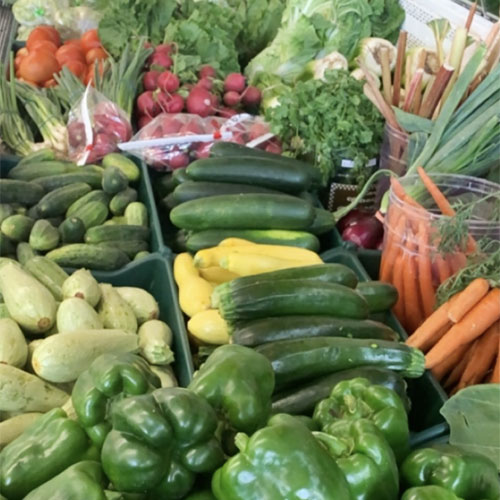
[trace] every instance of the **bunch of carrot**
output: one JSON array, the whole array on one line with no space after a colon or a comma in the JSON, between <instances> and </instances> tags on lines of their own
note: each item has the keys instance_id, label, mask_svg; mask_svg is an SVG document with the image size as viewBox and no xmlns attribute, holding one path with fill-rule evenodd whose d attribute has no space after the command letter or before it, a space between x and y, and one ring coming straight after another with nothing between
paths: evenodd
<instances>
[{"instance_id":1,"label":"bunch of carrot","mask_svg":"<svg viewBox=\"0 0 500 500\"><path fill-rule=\"evenodd\" d=\"M434 246L436 229L432 225L432 214L410 196L396 178L391 178L391 187L396 199L390 206L386 216L386 233L380 269L380 280L392 283L398 289L399 299L393 311L407 331L412 332L427 318L433 313L436 302L436 291L440 284L466 265L466 254L458 247L453 253L441 254ZM422 168L418 168L418 172L425 186L443 215L452 216L456 213L446 198L428 175ZM469 237L466 252L473 252L476 247L474 240Z\"/></svg>"},{"instance_id":2,"label":"bunch of carrot","mask_svg":"<svg viewBox=\"0 0 500 500\"><path fill-rule=\"evenodd\" d=\"M476 278L462 291L453 296L433 313L426 320L406 341L408 345L421 349L426 355L426 366L451 394L465 387L483 382L500 383L500 288L491 288L486 278Z\"/></svg>"}]
</instances>

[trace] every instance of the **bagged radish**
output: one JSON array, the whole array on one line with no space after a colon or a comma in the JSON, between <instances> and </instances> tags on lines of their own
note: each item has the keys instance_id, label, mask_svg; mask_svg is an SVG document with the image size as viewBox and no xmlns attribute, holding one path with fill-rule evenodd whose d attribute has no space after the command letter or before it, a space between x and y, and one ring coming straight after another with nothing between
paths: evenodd
<instances>
[{"instance_id":1,"label":"bagged radish","mask_svg":"<svg viewBox=\"0 0 500 500\"><path fill-rule=\"evenodd\" d=\"M95 163L107 154L117 150L117 145L130 139L132 135L132 129L129 121L124 111L115 104L89 85L83 94L70 111L67 128L70 159L80 165Z\"/></svg>"},{"instance_id":2,"label":"bagged radish","mask_svg":"<svg viewBox=\"0 0 500 500\"><path fill-rule=\"evenodd\" d=\"M130 142L119 144L119 149L126 151L142 159L149 165L158 170L172 170L186 166L192 161L209 156L211 146L217 139L252 146L266 147L274 137L269 128L268 124L260 117L247 114L238 114L229 118L211 116L203 117L194 114L180 113L175 114L161 113L148 123L134 136Z\"/></svg>"}]
</instances>

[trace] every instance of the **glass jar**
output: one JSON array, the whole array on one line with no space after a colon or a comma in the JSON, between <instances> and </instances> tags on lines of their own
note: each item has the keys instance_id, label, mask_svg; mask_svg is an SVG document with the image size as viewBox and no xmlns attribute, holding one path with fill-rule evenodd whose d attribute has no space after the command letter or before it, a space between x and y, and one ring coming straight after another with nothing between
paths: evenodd
<instances>
[{"instance_id":1,"label":"glass jar","mask_svg":"<svg viewBox=\"0 0 500 500\"><path fill-rule=\"evenodd\" d=\"M461 247L456 246L446 252L439 249L441 238L440 226L453 219L442 215L436 208L433 201L417 175L409 175L399 180L402 186L421 206L417 206L404 200L391 189L389 193L389 206L384 222L385 231L379 277L381 280L392 283L398 290L400 298L394 309L396 315L410 335L434 310L436 303L436 292L440 284L465 266L467 262L467 257L476 251L478 241L484 237L500 242L500 221L492 217L494 200L492 197L476 204L470 219L465 221L468 234ZM432 179L451 204L461 201L466 203L478 200L492 193L498 193L500 186L494 182L472 177L448 174L432 174Z\"/></svg>"}]
</instances>

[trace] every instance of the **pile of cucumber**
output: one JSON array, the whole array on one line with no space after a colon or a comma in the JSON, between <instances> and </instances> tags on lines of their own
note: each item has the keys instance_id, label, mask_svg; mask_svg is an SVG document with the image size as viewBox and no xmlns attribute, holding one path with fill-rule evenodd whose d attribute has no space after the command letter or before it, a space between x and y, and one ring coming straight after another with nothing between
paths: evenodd
<instances>
[{"instance_id":1,"label":"pile of cucumber","mask_svg":"<svg viewBox=\"0 0 500 500\"><path fill-rule=\"evenodd\" d=\"M121 268L133 259L142 257L148 254L150 234L147 207L137 200L138 194L133 186L140 180L140 170L134 162L123 155L112 153L103 158L102 166L91 165L79 166L71 162L55 160L52 152L43 150L21 160L8 174L8 178L0 178L0 255L15 258L23 263L34 255L43 254L62 266L109 270Z\"/></svg>"},{"instance_id":2,"label":"pile of cucumber","mask_svg":"<svg viewBox=\"0 0 500 500\"><path fill-rule=\"evenodd\" d=\"M313 193L321 184L320 172L309 164L296 160L245 147L234 143L218 142L211 147L210 158L197 160L184 169L179 169L161 179L158 191L162 200L161 205L170 211L170 219L174 226L182 230L177 240L185 242L182 250L195 251L214 246L226 238L235 237L259 243L296 246L318 251L320 246L317 236L330 230L335 226L331 214L316 205Z\"/></svg>"},{"instance_id":3,"label":"pile of cucumber","mask_svg":"<svg viewBox=\"0 0 500 500\"><path fill-rule=\"evenodd\" d=\"M386 325L370 318L391 308L397 300L397 291L392 285L380 282L359 282L353 271L342 264L326 264L298 267L234 279L216 287L212 295L212 306L217 307L221 316L229 325L232 342L254 348L270 360L275 371L276 385L275 404L279 411L294 413L311 410L332 386L332 380L339 381L347 369L346 379L354 377L352 369L361 370L358 375L378 380L385 374L388 386L402 385L401 376L412 378L422 376L425 360L421 352L400 342L397 333Z\"/></svg>"},{"instance_id":4,"label":"pile of cucumber","mask_svg":"<svg viewBox=\"0 0 500 500\"><path fill-rule=\"evenodd\" d=\"M158 319L160 314L158 303L148 291L135 287L114 287L110 284L98 283L88 270L80 269L69 275L48 257L39 256L31 258L24 266L9 258L0 258L0 450L11 437L4 426L11 417L33 413L39 415L56 407L68 404L74 380L99 356L106 353L116 354L137 351L160 378L163 386L177 385L170 363L175 359L172 350L173 335L168 325Z\"/></svg>"}]
</instances>

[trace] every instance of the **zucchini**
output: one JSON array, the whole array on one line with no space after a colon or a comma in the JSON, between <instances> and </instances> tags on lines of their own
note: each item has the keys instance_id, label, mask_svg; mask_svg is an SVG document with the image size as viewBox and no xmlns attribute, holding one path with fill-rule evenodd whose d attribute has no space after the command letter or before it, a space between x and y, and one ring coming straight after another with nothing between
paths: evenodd
<instances>
[{"instance_id":1,"label":"zucchini","mask_svg":"<svg viewBox=\"0 0 500 500\"><path fill-rule=\"evenodd\" d=\"M102 160L102 164L104 168L114 167L120 170L127 178L129 182L137 182L140 178L140 170L134 161L128 158L121 154L117 153L108 153Z\"/></svg>"},{"instance_id":2,"label":"zucchini","mask_svg":"<svg viewBox=\"0 0 500 500\"><path fill-rule=\"evenodd\" d=\"M53 250L45 256L61 266L75 268L86 268L109 271L119 269L127 264L131 261L124 252L116 248L103 247L94 245L75 243Z\"/></svg>"},{"instance_id":3,"label":"zucchini","mask_svg":"<svg viewBox=\"0 0 500 500\"><path fill-rule=\"evenodd\" d=\"M79 269L72 274L63 284L62 287L63 295L65 299L74 297L82 299L88 302L92 307L96 307L101 298L101 290L97 281L89 271L85 269Z\"/></svg>"},{"instance_id":4,"label":"zucchini","mask_svg":"<svg viewBox=\"0 0 500 500\"><path fill-rule=\"evenodd\" d=\"M43 251L50 251L58 246L60 239L59 231L46 220L44 219L40 219L34 224L29 237L29 244L34 250Z\"/></svg>"},{"instance_id":5,"label":"zucchini","mask_svg":"<svg viewBox=\"0 0 500 500\"><path fill-rule=\"evenodd\" d=\"M335 224L332 213L326 210L318 208L315 208L314 218L310 226L306 229L313 234L320 235L328 232L334 230Z\"/></svg>"},{"instance_id":6,"label":"zucchini","mask_svg":"<svg viewBox=\"0 0 500 500\"><path fill-rule=\"evenodd\" d=\"M145 205L141 202L131 202L126 208L124 214L128 225L135 225L149 227L148 218L148 211Z\"/></svg>"},{"instance_id":7,"label":"zucchini","mask_svg":"<svg viewBox=\"0 0 500 500\"><path fill-rule=\"evenodd\" d=\"M171 348L173 337L172 331L168 325L162 321L154 319L144 322L138 330L139 346L141 354L149 363L157 365L166 365L171 364L174 360L174 355Z\"/></svg>"},{"instance_id":8,"label":"zucchini","mask_svg":"<svg viewBox=\"0 0 500 500\"><path fill-rule=\"evenodd\" d=\"M77 172L82 170L82 168L71 162L59 161L45 161L43 162L35 162L24 164L19 163L9 172L8 177L12 179L27 181L32 181L40 178Z\"/></svg>"},{"instance_id":9,"label":"zucchini","mask_svg":"<svg viewBox=\"0 0 500 500\"><path fill-rule=\"evenodd\" d=\"M334 318L326 316L305 316L289 316L259 319L237 325L232 332L233 343L251 347L279 340L286 340L298 338L323 337L343 337L388 340L394 341L398 339L397 333L389 327L379 322L368 320L359 320Z\"/></svg>"},{"instance_id":10,"label":"zucchini","mask_svg":"<svg viewBox=\"0 0 500 500\"><path fill-rule=\"evenodd\" d=\"M28 347L24 336L20 328L16 322L9 318L0 319L0 363L2 363L20 368L24 367L26 363L28 355Z\"/></svg>"},{"instance_id":11,"label":"zucchini","mask_svg":"<svg viewBox=\"0 0 500 500\"><path fill-rule=\"evenodd\" d=\"M221 290L218 296L219 303L218 307L223 318L230 322L269 317L296 315L322 315L358 319L366 319L368 315L368 306L363 297L353 290L343 285L319 281L306 281L299 279L288 279L288 280L256 282L232 291L226 284L220 285Z\"/></svg>"},{"instance_id":12,"label":"zucchini","mask_svg":"<svg viewBox=\"0 0 500 500\"><path fill-rule=\"evenodd\" d=\"M75 202L70 205L66 212L66 217L70 217L76 214L82 208L86 205L92 202L100 202L104 204L104 205L108 205L110 199L110 195L101 190L94 190L79 198Z\"/></svg>"},{"instance_id":13,"label":"zucchini","mask_svg":"<svg viewBox=\"0 0 500 500\"><path fill-rule=\"evenodd\" d=\"M404 377L413 378L421 377L425 369L425 358L423 353L419 350L401 343L381 340L365 339L354 339L334 337L317 337L308 339L283 340L269 343L256 347L256 351L265 356L271 362L275 375L276 385L278 389L297 382L313 378L330 373L361 366L375 366L400 372Z\"/></svg>"},{"instance_id":14,"label":"zucchini","mask_svg":"<svg viewBox=\"0 0 500 500\"><path fill-rule=\"evenodd\" d=\"M272 410L274 414L281 413L304 415L312 415L315 407L318 402L328 397L336 384L342 381L360 377L368 379L372 384L384 386L394 390L401 398L408 411L411 403L406 393L407 384L401 375L391 370L369 366L362 366L355 368L341 371L315 379L297 387L273 394Z\"/></svg>"},{"instance_id":15,"label":"zucchini","mask_svg":"<svg viewBox=\"0 0 500 500\"><path fill-rule=\"evenodd\" d=\"M21 203L29 206L37 203L44 195L45 191L43 187L35 183L1 178L0 181L0 199L3 204L14 203Z\"/></svg>"},{"instance_id":16,"label":"zucchini","mask_svg":"<svg viewBox=\"0 0 500 500\"><path fill-rule=\"evenodd\" d=\"M137 191L134 189L129 187L122 191L113 196L113 197L109 203L109 209L113 215L123 215L127 206L131 203L136 201L138 196Z\"/></svg>"},{"instance_id":17,"label":"zucchini","mask_svg":"<svg viewBox=\"0 0 500 500\"><path fill-rule=\"evenodd\" d=\"M1 232L13 241L18 242L24 242L28 241L31 230L35 222L32 218L24 215L17 214L9 217L2 221L1 226Z\"/></svg>"},{"instance_id":18,"label":"zucchini","mask_svg":"<svg viewBox=\"0 0 500 500\"><path fill-rule=\"evenodd\" d=\"M13 215L15 215L15 211L11 204L4 203L0 203L0 224L7 218Z\"/></svg>"},{"instance_id":19,"label":"zucchini","mask_svg":"<svg viewBox=\"0 0 500 500\"><path fill-rule=\"evenodd\" d=\"M85 235L85 242L95 244L106 241L123 240L121 241L132 240L140 240L147 241L149 240L150 232L149 228L137 225L99 225L88 229Z\"/></svg>"},{"instance_id":20,"label":"zucchini","mask_svg":"<svg viewBox=\"0 0 500 500\"><path fill-rule=\"evenodd\" d=\"M104 328L103 324L97 313L89 303L79 298L74 297L72 298L68 298L62 301L58 308L56 321L58 333L63 333L81 330L100 330Z\"/></svg>"},{"instance_id":21,"label":"zucchini","mask_svg":"<svg viewBox=\"0 0 500 500\"><path fill-rule=\"evenodd\" d=\"M16 254L17 259L23 267L29 260L38 255L38 253L34 250L32 248L27 242L22 242L17 245Z\"/></svg>"},{"instance_id":22,"label":"zucchini","mask_svg":"<svg viewBox=\"0 0 500 500\"><path fill-rule=\"evenodd\" d=\"M158 319L159 315L159 307L157 302L153 296L145 290L137 287L116 287L115 289L123 299L127 302L134 312L137 320L139 326L147 321Z\"/></svg>"},{"instance_id":23,"label":"zucchini","mask_svg":"<svg viewBox=\"0 0 500 500\"><path fill-rule=\"evenodd\" d=\"M307 190L311 185L311 178L305 169L273 159L268 159L245 157L227 157L223 158L212 158L196 160L187 167L187 173L193 181L203 181L237 183L255 185L294 194Z\"/></svg>"},{"instance_id":24,"label":"zucchini","mask_svg":"<svg viewBox=\"0 0 500 500\"><path fill-rule=\"evenodd\" d=\"M309 203L289 195L248 194L246 195L223 195L186 202L174 208L170 214L170 220L176 226L183 229L197 230L212 229L279 229L302 230L307 229L314 219L314 207Z\"/></svg>"},{"instance_id":25,"label":"zucchini","mask_svg":"<svg viewBox=\"0 0 500 500\"><path fill-rule=\"evenodd\" d=\"M62 285L69 276L61 267L51 260L42 256L35 256L28 261L23 268L31 274L50 291L56 300L60 302L63 298Z\"/></svg>"},{"instance_id":26,"label":"zucchini","mask_svg":"<svg viewBox=\"0 0 500 500\"><path fill-rule=\"evenodd\" d=\"M46 194L39 202L37 206L39 214L43 217L47 217L64 215L70 206L77 200L91 191L90 185L83 183L73 183L73 184L55 189Z\"/></svg>"},{"instance_id":27,"label":"zucchini","mask_svg":"<svg viewBox=\"0 0 500 500\"><path fill-rule=\"evenodd\" d=\"M398 291L392 284L379 281L367 281L358 283L356 290L364 297L368 304L370 313L384 312L390 310L396 303L398 299Z\"/></svg>"},{"instance_id":28,"label":"zucchini","mask_svg":"<svg viewBox=\"0 0 500 500\"><path fill-rule=\"evenodd\" d=\"M49 192L62 187L77 183L84 183L89 185L93 189L98 189L101 184L102 174L90 172L86 173L82 172L80 173L72 173L43 177L35 180L34 183L40 185L48 192Z\"/></svg>"},{"instance_id":29,"label":"zucchini","mask_svg":"<svg viewBox=\"0 0 500 500\"><path fill-rule=\"evenodd\" d=\"M98 246L103 247L118 248L126 254L131 260L134 259L137 254L143 251L147 251L149 247L148 243L142 240L107 240L109 241L104 241L97 244Z\"/></svg>"},{"instance_id":30,"label":"zucchini","mask_svg":"<svg viewBox=\"0 0 500 500\"><path fill-rule=\"evenodd\" d=\"M112 166L105 168L104 173L102 177L102 189L107 193L113 195L125 189L128 185L128 179L126 175L119 169L115 167Z\"/></svg>"},{"instance_id":31,"label":"zucchini","mask_svg":"<svg viewBox=\"0 0 500 500\"><path fill-rule=\"evenodd\" d=\"M19 414L9 418L0 423L0 450L13 441L18 437L38 419L43 414L39 412L31 412L27 413Z\"/></svg>"},{"instance_id":32,"label":"zucchini","mask_svg":"<svg viewBox=\"0 0 500 500\"><path fill-rule=\"evenodd\" d=\"M138 324L136 316L133 309L129 304L118 292L115 288L108 284L100 284L101 294L101 299L98 305L97 311L104 327L110 329L117 329L136 334L138 328Z\"/></svg>"},{"instance_id":33,"label":"zucchini","mask_svg":"<svg viewBox=\"0 0 500 500\"><path fill-rule=\"evenodd\" d=\"M108 217L109 213L107 205L98 201L94 201L84 205L73 215L82 221L86 229L87 230L93 227L98 226L104 223Z\"/></svg>"},{"instance_id":34,"label":"zucchini","mask_svg":"<svg viewBox=\"0 0 500 500\"><path fill-rule=\"evenodd\" d=\"M85 232L86 232L85 226L81 219L75 217L71 217L64 220L62 224L59 226L59 230L63 244L76 243L80 243L84 241Z\"/></svg>"},{"instance_id":35,"label":"zucchini","mask_svg":"<svg viewBox=\"0 0 500 500\"><path fill-rule=\"evenodd\" d=\"M186 245L190 251L195 252L205 248L216 246L222 241L228 238L233 237L244 239L255 243L266 244L294 246L311 250L311 251L318 252L321 246L317 237L309 233L301 231L269 230L236 230L208 230L195 232L189 235Z\"/></svg>"},{"instance_id":36,"label":"zucchini","mask_svg":"<svg viewBox=\"0 0 500 500\"><path fill-rule=\"evenodd\" d=\"M36 162L43 162L55 160L55 151L49 148L44 148L35 151L21 158L17 164L17 166L23 165Z\"/></svg>"}]
</instances>

